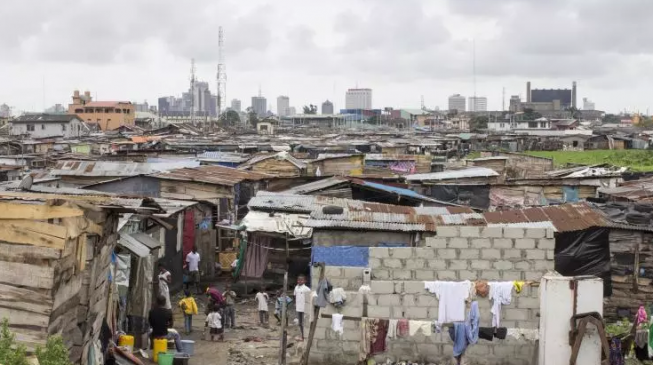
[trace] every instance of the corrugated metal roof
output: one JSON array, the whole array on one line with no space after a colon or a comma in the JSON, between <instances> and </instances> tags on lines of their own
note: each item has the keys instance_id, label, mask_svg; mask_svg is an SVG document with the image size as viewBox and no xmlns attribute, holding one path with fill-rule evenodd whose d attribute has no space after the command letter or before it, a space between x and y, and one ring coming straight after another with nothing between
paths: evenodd
<instances>
[{"instance_id":1,"label":"corrugated metal roof","mask_svg":"<svg viewBox=\"0 0 653 365\"><path fill-rule=\"evenodd\" d=\"M313 161L320 161L329 159L346 158L356 156L364 156L360 154L340 153L320 153L322 154L318 154L317 158Z\"/></svg>"},{"instance_id":2,"label":"corrugated metal roof","mask_svg":"<svg viewBox=\"0 0 653 365\"><path fill-rule=\"evenodd\" d=\"M456 179L465 178L488 177L500 176L497 172L491 169L483 167L472 167L466 169L456 170L419 174L408 175L404 178L409 181L432 180L439 180Z\"/></svg>"},{"instance_id":3,"label":"corrugated metal roof","mask_svg":"<svg viewBox=\"0 0 653 365\"><path fill-rule=\"evenodd\" d=\"M308 215L292 214L271 214L266 212L254 211L249 211L246 216L242 219L241 224L245 226L247 231L252 232L258 232L279 233L283 234L287 233L297 238L310 238L312 235L312 228L306 227L305 223L308 218Z\"/></svg>"},{"instance_id":4,"label":"corrugated metal roof","mask_svg":"<svg viewBox=\"0 0 653 365\"><path fill-rule=\"evenodd\" d=\"M433 227L422 224L406 224L386 223L363 221L348 221L344 220L340 221L334 220L328 220L310 219L305 222L306 226L314 228L352 228L370 230L417 232L435 231Z\"/></svg>"},{"instance_id":5,"label":"corrugated metal roof","mask_svg":"<svg viewBox=\"0 0 653 365\"><path fill-rule=\"evenodd\" d=\"M397 155L375 154L366 154L365 159L369 161L416 161L420 158L416 155Z\"/></svg>"},{"instance_id":6,"label":"corrugated metal roof","mask_svg":"<svg viewBox=\"0 0 653 365\"><path fill-rule=\"evenodd\" d=\"M332 177L312 182L300 185L284 191L281 193L286 194L306 194L336 186L345 183L349 183L348 179L341 177Z\"/></svg>"},{"instance_id":7,"label":"corrugated metal roof","mask_svg":"<svg viewBox=\"0 0 653 365\"><path fill-rule=\"evenodd\" d=\"M197 156L198 159L208 161L224 162L233 163L241 163L247 161L250 157L249 155L236 153L223 152L213 151L205 152Z\"/></svg>"},{"instance_id":8,"label":"corrugated metal roof","mask_svg":"<svg viewBox=\"0 0 653 365\"><path fill-rule=\"evenodd\" d=\"M199 166L199 162L194 160L183 160L183 161L152 163L121 162L103 161L59 161L50 174L54 176L87 176L91 177L104 176L116 177L121 176L131 176L151 174L180 168L185 167L194 167Z\"/></svg>"},{"instance_id":9,"label":"corrugated metal roof","mask_svg":"<svg viewBox=\"0 0 653 365\"><path fill-rule=\"evenodd\" d=\"M161 173L152 176L156 178L171 180L197 182L211 184L233 186L244 181L258 181L273 178L269 175L260 173L213 165L209 166L208 165L194 168L184 168Z\"/></svg>"},{"instance_id":10,"label":"corrugated metal roof","mask_svg":"<svg viewBox=\"0 0 653 365\"><path fill-rule=\"evenodd\" d=\"M268 159L275 158L279 160L285 160L291 163L295 166L300 169L304 169L308 166L306 163L299 160L295 158L287 152L281 152L274 154L265 154L256 156L251 159L241 166L241 168L248 168L255 164Z\"/></svg>"},{"instance_id":11,"label":"corrugated metal roof","mask_svg":"<svg viewBox=\"0 0 653 365\"><path fill-rule=\"evenodd\" d=\"M450 203L446 202L437 200L417 193L409 189L402 188L371 182L358 179L352 179L352 183L365 187L390 193L399 194L397 195L401 196L428 202L437 203L447 206L452 205L457 205Z\"/></svg>"}]
</instances>

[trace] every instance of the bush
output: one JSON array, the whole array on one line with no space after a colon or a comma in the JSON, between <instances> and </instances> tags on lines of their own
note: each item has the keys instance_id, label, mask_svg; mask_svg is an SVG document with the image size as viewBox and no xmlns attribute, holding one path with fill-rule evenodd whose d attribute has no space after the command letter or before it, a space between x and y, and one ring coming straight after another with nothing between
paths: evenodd
<instances>
[{"instance_id":1,"label":"bush","mask_svg":"<svg viewBox=\"0 0 653 365\"><path fill-rule=\"evenodd\" d=\"M50 336L47 340L46 345L44 349L40 347L36 349L36 355L40 365L72 365L69 359L69 353L67 348L63 341L62 337L57 335L58 336Z\"/></svg>"},{"instance_id":2,"label":"bush","mask_svg":"<svg viewBox=\"0 0 653 365\"><path fill-rule=\"evenodd\" d=\"M0 326L0 364L5 365L29 365L25 346L16 344L15 335L10 331L8 319L4 318ZM36 356L40 365L72 365L69 359L69 352L62 339L61 336L50 336L47 340L45 348L38 347L36 350Z\"/></svg>"}]
</instances>

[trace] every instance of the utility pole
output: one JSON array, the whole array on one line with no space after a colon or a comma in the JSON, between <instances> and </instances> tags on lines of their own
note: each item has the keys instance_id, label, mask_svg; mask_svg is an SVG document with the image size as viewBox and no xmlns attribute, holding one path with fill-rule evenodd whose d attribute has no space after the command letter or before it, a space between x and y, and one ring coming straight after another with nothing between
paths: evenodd
<instances>
[{"instance_id":1,"label":"utility pole","mask_svg":"<svg viewBox=\"0 0 653 365\"><path fill-rule=\"evenodd\" d=\"M196 83L195 74L195 62L194 57L191 61L190 87L190 124L193 125L195 124L195 81Z\"/></svg>"},{"instance_id":2,"label":"utility pole","mask_svg":"<svg viewBox=\"0 0 653 365\"><path fill-rule=\"evenodd\" d=\"M226 83L227 79L224 49L224 32L222 26L219 27L218 52L219 52L218 59L219 62L217 68L217 113L218 121L220 121L221 114L223 109L226 105Z\"/></svg>"}]
</instances>

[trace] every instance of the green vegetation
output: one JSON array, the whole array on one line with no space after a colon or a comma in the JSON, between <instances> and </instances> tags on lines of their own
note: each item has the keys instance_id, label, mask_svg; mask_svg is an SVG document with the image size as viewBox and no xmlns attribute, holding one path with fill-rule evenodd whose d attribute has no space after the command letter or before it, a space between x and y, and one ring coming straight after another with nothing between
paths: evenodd
<instances>
[{"instance_id":1,"label":"green vegetation","mask_svg":"<svg viewBox=\"0 0 653 365\"><path fill-rule=\"evenodd\" d=\"M26 348L22 345L16 345L15 336L10 330L8 321L5 317L0 326L0 364L7 365L30 365L26 353ZM72 365L69 359L69 355L68 350L60 336L50 336L47 341L45 348L36 348L36 356L40 365Z\"/></svg>"},{"instance_id":2,"label":"green vegetation","mask_svg":"<svg viewBox=\"0 0 653 365\"><path fill-rule=\"evenodd\" d=\"M632 171L653 171L653 150L591 150L587 151L528 151L524 153L540 157L552 158L556 167L564 167L568 164L583 164L588 165L605 163L621 167L628 167Z\"/></svg>"}]
</instances>

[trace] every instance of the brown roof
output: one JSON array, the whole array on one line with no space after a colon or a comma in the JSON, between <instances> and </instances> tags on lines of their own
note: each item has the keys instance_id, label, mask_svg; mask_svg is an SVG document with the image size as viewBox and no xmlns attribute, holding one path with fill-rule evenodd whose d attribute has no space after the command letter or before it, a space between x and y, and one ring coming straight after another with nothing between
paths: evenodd
<instances>
[{"instance_id":1,"label":"brown roof","mask_svg":"<svg viewBox=\"0 0 653 365\"><path fill-rule=\"evenodd\" d=\"M248 171L213 165L207 165L194 168L183 168L153 175L152 177L169 180L197 182L211 184L233 186L243 181L257 181L274 178L273 176L256 172Z\"/></svg>"},{"instance_id":2,"label":"brown roof","mask_svg":"<svg viewBox=\"0 0 653 365\"><path fill-rule=\"evenodd\" d=\"M121 104L131 104L131 102L125 101L95 101L87 103L83 106L92 107L115 107L120 105Z\"/></svg>"}]
</instances>

